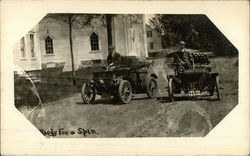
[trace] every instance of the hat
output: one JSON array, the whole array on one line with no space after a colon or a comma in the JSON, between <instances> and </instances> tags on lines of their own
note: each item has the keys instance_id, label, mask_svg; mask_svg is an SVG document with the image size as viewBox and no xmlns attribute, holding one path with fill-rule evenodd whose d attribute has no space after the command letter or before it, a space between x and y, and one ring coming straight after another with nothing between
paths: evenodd
<instances>
[{"instance_id":1,"label":"hat","mask_svg":"<svg viewBox=\"0 0 250 156\"><path fill-rule=\"evenodd\" d=\"M108 49L110 50L114 50L115 48L115 47L111 45L111 47L110 45Z\"/></svg>"},{"instance_id":2,"label":"hat","mask_svg":"<svg viewBox=\"0 0 250 156\"><path fill-rule=\"evenodd\" d=\"M180 45L184 45L187 44L183 41L180 41L179 43Z\"/></svg>"}]
</instances>

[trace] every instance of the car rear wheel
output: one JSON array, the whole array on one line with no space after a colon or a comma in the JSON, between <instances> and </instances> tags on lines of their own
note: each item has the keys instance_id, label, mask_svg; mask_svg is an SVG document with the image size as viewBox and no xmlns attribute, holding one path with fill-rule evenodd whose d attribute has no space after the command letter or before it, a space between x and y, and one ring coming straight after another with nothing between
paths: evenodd
<instances>
[{"instance_id":1,"label":"car rear wheel","mask_svg":"<svg viewBox=\"0 0 250 156\"><path fill-rule=\"evenodd\" d=\"M125 80L122 80L120 84L118 89L119 93L119 97L122 103L126 104L130 102L132 98L132 87L129 81Z\"/></svg>"},{"instance_id":2,"label":"car rear wheel","mask_svg":"<svg viewBox=\"0 0 250 156\"><path fill-rule=\"evenodd\" d=\"M81 93L82 99L85 104L90 104L94 102L96 95L96 91L93 85L92 85L88 83L84 83L81 89Z\"/></svg>"},{"instance_id":3,"label":"car rear wheel","mask_svg":"<svg viewBox=\"0 0 250 156\"><path fill-rule=\"evenodd\" d=\"M150 77L147 82L147 94L149 98L155 98L157 94L158 88L158 86L156 80L152 77Z\"/></svg>"},{"instance_id":4,"label":"car rear wheel","mask_svg":"<svg viewBox=\"0 0 250 156\"><path fill-rule=\"evenodd\" d=\"M214 85L216 85L217 99L220 100L221 98L220 90L219 83L219 76L216 76L216 84Z\"/></svg>"},{"instance_id":5,"label":"car rear wheel","mask_svg":"<svg viewBox=\"0 0 250 156\"><path fill-rule=\"evenodd\" d=\"M171 77L168 81L168 91L169 101L173 102L174 101L173 90L173 81L172 83L173 79Z\"/></svg>"}]
</instances>

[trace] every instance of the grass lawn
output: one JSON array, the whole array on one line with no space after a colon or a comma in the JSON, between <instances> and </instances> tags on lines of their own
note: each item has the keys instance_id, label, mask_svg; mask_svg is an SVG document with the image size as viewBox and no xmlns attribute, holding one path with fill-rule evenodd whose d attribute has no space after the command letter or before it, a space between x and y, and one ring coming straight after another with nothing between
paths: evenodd
<instances>
[{"instance_id":1,"label":"grass lawn","mask_svg":"<svg viewBox=\"0 0 250 156\"><path fill-rule=\"evenodd\" d=\"M62 72L61 73L62 69L57 70L55 69L51 69L44 71L43 70L42 79L43 80L41 83L37 83L36 86L42 101L44 103L61 99L69 96L75 93L79 93L80 89L84 82L87 82L91 77L93 72L95 72L103 70L103 66L101 65L95 65L91 66L82 68L76 71L76 86L73 86L72 73L70 72Z\"/></svg>"},{"instance_id":2,"label":"grass lawn","mask_svg":"<svg viewBox=\"0 0 250 156\"><path fill-rule=\"evenodd\" d=\"M93 72L102 70L102 66L98 65L99 66L95 66L83 68L76 71L76 82L77 82L76 86L73 86L72 73L70 72L62 72L62 68L55 68L47 69L40 71L38 78L42 80L41 81L35 83L36 88L43 103L45 103L58 100L72 95L75 93L80 92L80 89L83 83L87 81L91 78ZM24 90L30 90L28 89L27 89L25 81L18 81L20 82L15 82L15 92L22 94L24 97L22 98L26 100L20 104L16 107L26 106L31 105L29 104L34 102L25 102L25 101L30 101L28 100L27 99L30 99L32 92L23 94ZM16 80L19 77L15 77Z\"/></svg>"}]
</instances>

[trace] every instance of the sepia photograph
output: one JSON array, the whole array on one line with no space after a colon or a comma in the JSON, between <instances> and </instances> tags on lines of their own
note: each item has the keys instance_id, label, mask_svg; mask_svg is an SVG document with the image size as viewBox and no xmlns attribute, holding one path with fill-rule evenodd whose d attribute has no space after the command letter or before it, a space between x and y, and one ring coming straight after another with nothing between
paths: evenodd
<instances>
[{"instance_id":1,"label":"sepia photograph","mask_svg":"<svg viewBox=\"0 0 250 156\"><path fill-rule=\"evenodd\" d=\"M116 14L62 13L48 13L29 31L17 42L14 48L14 94L15 108L21 113L47 138L69 138L100 137L104 138L143 137L205 137L238 103L238 75L239 53L237 49L214 24L205 14Z\"/></svg>"},{"instance_id":2,"label":"sepia photograph","mask_svg":"<svg viewBox=\"0 0 250 156\"><path fill-rule=\"evenodd\" d=\"M110 0L100 1L58 0L54 1L44 0L35 0L11 1L1 0L1 7L1 137L1 155L41 155L45 156L60 155L136 156L173 155L249 155L249 70L249 1L198 1L186 0L182 1L162 0L128 0L118 1Z\"/></svg>"}]
</instances>

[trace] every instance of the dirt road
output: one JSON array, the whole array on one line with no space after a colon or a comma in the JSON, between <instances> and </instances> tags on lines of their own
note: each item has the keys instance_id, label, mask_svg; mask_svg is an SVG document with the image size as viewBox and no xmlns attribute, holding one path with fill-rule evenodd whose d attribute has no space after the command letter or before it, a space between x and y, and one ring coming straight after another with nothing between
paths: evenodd
<instances>
[{"instance_id":1,"label":"dirt road","mask_svg":"<svg viewBox=\"0 0 250 156\"><path fill-rule=\"evenodd\" d=\"M116 102L111 99L102 99L98 96L95 104L86 105L82 101L80 93L76 93L70 96L57 101L49 102L43 104L46 111L46 116L43 118L34 118L32 122L39 129L43 132L46 137L53 135L56 137L155 137L200 136L204 136L224 118L238 103L238 67L233 64L236 62L237 58L217 58L213 60L216 65L216 69L220 74L220 81L222 89L222 100L218 101L213 99L216 97L209 97L205 96L201 99L195 99L191 100L187 98L180 98L173 102L168 102L165 88L167 84L164 77L162 76L158 79L160 90L159 99L148 99L146 95L143 94L135 96L129 104L121 104ZM164 74L164 71L158 70L160 76Z\"/></svg>"}]
</instances>

